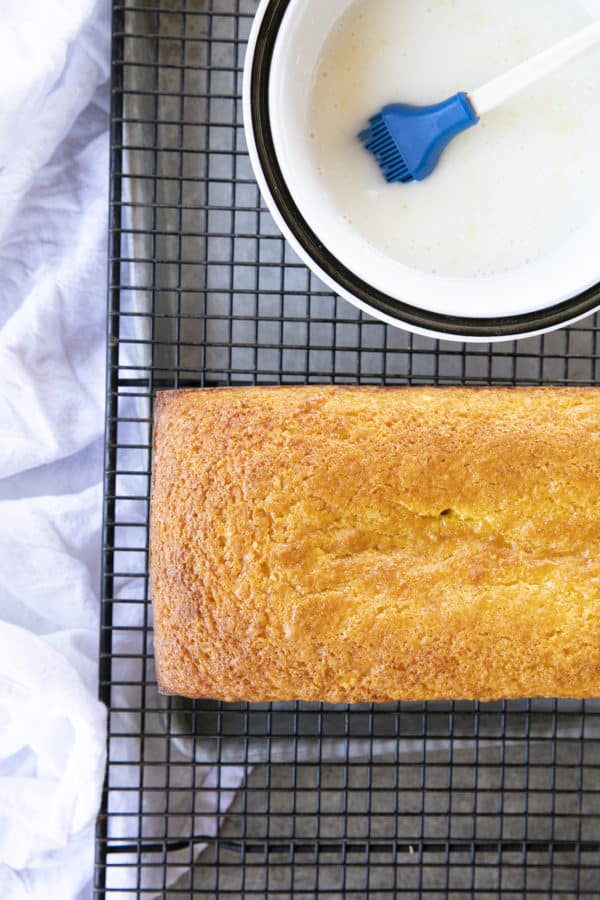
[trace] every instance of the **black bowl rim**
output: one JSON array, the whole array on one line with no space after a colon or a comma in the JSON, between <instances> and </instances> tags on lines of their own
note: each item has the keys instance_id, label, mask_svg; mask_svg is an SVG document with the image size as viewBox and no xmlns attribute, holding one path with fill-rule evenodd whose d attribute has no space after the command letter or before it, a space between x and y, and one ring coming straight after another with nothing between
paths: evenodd
<instances>
[{"instance_id":1,"label":"black bowl rim","mask_svg":"<svg viewBox=\"0 0 600 900\"><path fill-rule=\"evenodd\" d=\"M595 311L600 305L600 282L571 299L541 310L510 317L471 318L438 314L423 310L385 294L363 280L342 264L323 244L309 226L296 205L287 186L277 158L271 127L269 100L269 80L274 51L280 27L291 0L269 0L258 26L250 72L249 98L252 130L259 163L273 201L283 221L304 252L339 288L364 305L408 327L442 336L487 340L521 337L555 329L573 322Z\"/></svg>"}]
</instances>

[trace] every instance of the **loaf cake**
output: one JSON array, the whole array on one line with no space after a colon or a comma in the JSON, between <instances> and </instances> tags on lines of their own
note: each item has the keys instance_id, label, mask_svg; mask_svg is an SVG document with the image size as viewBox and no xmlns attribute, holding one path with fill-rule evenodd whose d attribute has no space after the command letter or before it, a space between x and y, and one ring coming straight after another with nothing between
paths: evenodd
<instances>
[{"instance_id":1,"label":"loaf cake","mask_svg":"<svg viewBox=\"0 0 600 900\"><path fill-rule=\"evenodd\" d=\"M211 389L160 393L156 402L150 546L155 655L159 687L163 693L237 701L303 700L345 703L409 700L600 696L600 393L595 389L386 388L314 387Z\"/></svg>"}]
</instances>

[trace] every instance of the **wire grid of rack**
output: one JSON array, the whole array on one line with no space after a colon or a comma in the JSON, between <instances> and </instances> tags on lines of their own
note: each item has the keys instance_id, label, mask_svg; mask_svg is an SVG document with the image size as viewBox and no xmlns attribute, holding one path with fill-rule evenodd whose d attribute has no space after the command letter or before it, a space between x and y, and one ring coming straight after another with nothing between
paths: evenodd
<instances>
[{"instance_id":1,"label":"wire grid of rack","mask_svg":"<svg viewBox=\"0 0 600 900\"><path fill-rule=\"evenodd\" d=\"M302 704L247 706L160 698L156 691L147 574L147 535L151 457L151 405L155 390L185 386L294 383L445 384L596 384L598 319L546 337L498 346L439 343L385 327L330 294L292 254L263 207L245 151L240 96L244 49L256 3L250 0L117 0L113 3L113 75L107 439L100 695L110 711L107 777L97 837L96 896L208 897L531 897L600 897L600 705L593 702L535 702L328 707ZM177 861L180 879L167 889L167 864ZM218 795L224 815L218 827L213 798Z\"/></svg>"}]
</instances>

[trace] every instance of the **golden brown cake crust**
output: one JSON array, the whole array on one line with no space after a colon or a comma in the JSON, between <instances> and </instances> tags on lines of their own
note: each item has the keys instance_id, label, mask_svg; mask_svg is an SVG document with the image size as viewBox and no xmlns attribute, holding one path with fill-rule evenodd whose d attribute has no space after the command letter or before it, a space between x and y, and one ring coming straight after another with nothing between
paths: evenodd
<instances>
[{"instance_id":1,"label":"golden brown cake crust","mask_svg":"<svg viewBox=\"0 0 600 900\"><path fill-rule=\"evenodd\" d=\"M349 703L368 701L600 696L600 392L595 389L508 389L291 387L179 391L159 394L156 406L151 529L151 582L159 689L166 693L231 700L313 700Z\"/></svg>"}]
</instances>

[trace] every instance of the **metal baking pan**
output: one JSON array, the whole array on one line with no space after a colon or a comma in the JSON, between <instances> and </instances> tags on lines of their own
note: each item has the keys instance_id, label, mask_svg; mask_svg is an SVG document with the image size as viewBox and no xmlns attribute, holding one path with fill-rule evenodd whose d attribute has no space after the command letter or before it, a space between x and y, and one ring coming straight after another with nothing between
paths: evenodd
<instances>
[{"instance_id":1,"label":"metal baking pan","mask_svg":"<svg viewBox=\"0 0 600 900\"><path fill-rule=\"evenodd\" d=\"M377 323L330 294L294 256L261 203L245 151L240 98L245 43L256 3L250 0L117 0L113 4L113 95L111 169L111 262L101 694L109 709L108 777L99 832L99 870L124 851L107 837L106 820L118 798L123 736L135 739L141 748L139 785L133 788L142 811L150 784L177 786L204 770L241 765L248 773L217 836L197 835L192 820L186 871L176 896L475 896L597 896L600 881L599 704L545 701L492 704L429 704L352 707L287 704L251 706L159 697L153 667L147 548L152 400L157 390L191 386L294 383L411 384L596 384L598 320L591 319L565 331L519 343L461 346L419 338ZM145 876L182 849L168 838L177 821L165 800L162 837L138 814L135 896L142 896ZM119 534L137 509L139 542L123 549ZM135 471L136 489L123 497L119 478ZM199 838L210 848L192 865ZM113 896L101 876L98 896Z\"/></svg>"}]
</instances>

